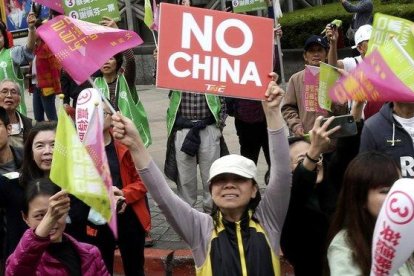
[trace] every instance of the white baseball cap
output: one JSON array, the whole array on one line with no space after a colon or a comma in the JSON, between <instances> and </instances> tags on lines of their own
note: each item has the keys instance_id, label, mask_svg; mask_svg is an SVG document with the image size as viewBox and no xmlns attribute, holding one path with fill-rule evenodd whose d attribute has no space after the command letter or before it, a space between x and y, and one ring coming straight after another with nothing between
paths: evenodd
<instances>
[{"instance_id":1,"label":"white baseball cap","mask_svg":"<svg viewBox=\"0 0 414 276\"><path fill-rule=\"evenodd\" d=\"M229 173L234 174L250 179L255 179L257 172L257 168L254 162L247 158L240 155L234 154L230 154L232 155L227 155L220 158L213 162L210 168L209 175L208 183L210 184L211 180L216 176L225 173Z\"/></svg>"},{"instance_id":2,"label":"white baseball cap","mask_svg":"<svg viewBox=\"0 0 414 276\"><path fill-rule=\"evenodd\" d=\"M355 44L356 45L351 48L355 48L362 42L370 39L372 31L372 26L367 24L365 25L361 25L363 26L359 27L355 34L354 38Z\"/></svg>"}]
</instances>

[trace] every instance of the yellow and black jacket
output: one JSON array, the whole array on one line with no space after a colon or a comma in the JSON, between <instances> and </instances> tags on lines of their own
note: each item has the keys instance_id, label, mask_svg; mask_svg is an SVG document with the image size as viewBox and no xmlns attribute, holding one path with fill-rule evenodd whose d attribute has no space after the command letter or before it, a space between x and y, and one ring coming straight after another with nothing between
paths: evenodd
<instances>
[{"instance_id":1,"label":"yellow and black jacket","mask_svg":"<svg viewBox=\"0 0 414 276\"><path fill-rule=\"evenodd\" d=\"M170 224L191 248L198 275L230 276L234 275L241 276L261 276L280 275L280 269L278 257L280 249L280 237L289 202L291 183L291 175L289 151L287 139L283 128L276 130L268 130L269 138L269 147L271 160L270 179L264 195L253 214L247 211L239 222L229 222L220 217L216 226L211 215L197 211L178 197L169 187L162 173L152 160L147 167L138 171L147 188Z\"/></svg>"}]
</instances>

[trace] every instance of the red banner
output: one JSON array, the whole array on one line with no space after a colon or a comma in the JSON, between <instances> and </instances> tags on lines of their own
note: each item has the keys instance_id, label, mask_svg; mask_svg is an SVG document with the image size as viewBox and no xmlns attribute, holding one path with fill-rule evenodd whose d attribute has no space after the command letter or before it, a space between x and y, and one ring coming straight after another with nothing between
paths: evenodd
<instances>
[{"instance_id":1,"label":"red banner","mask_svg":"<svg viewBox=\"0 0 414 276\"><path fill-rule=\"evenodd\" d=\"M205 9L162 3L160 12L159 45L157 72L157 87L171 89L201 93L216 94L226 96L256 99L263 99L269 80L268 74L273 70L273 21L266 18L236 14Z\"/></svg>"}]
</instances>

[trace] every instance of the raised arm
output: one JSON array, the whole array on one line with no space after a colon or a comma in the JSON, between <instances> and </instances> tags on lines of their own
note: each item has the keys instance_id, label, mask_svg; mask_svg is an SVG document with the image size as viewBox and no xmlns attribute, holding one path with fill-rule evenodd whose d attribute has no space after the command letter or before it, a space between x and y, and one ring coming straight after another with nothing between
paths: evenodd
<instances>
[{"instance_id":1,"label":"raised arm","mask_svg":"<svg viewBox=\"0 0 414 276\"><path fill-rule=\"evenodd\" d=\"M113 131L113 136L118 139L129 148L133 160L142 180L155 201L173 228L185 241L192 248L196 265L200 267L206 258L207 246L210 237L207 233L212 230L212 221L211 216L197 211L177 196L168 185L162 173L152 160L143 143L137 130L131 120L118 113L112 116L114 126Z\"/></svg>"},{"instance_id":2,"label":"raised arm","mask_svg":"<svg viewBox=\"0 0 414 276\"><path fill-rule=\"evenodd\" d=\"M346 11L351 13L355 13L368 12L372 11L373 7L372 1L360 1L354 4L353 4L346 0L341 0L343 6Z\"/></svg>"},{"instance_id":3,"label":"raised arm","mask_svg":"<svg viewBox=\"0 0 414 276\"><path fill-rule=\"evenodd\" d=\"M28 35L26 47L28 51L33 52L33 51L35 47L36 34L36 30L35 26L36 18L35 14L32 12L31 11L28 15L27 19L28 27Z\"/></svg>"},{"instance_id":4,"label":"raised arm","mask_svg":"<svg viewBox=\"0 0 414 276\"><path fill-rule=\"evenodd\" d=\"M344 66L343 62L340 60L338 60L337 51L337 42L339 35L338 30L336 26L331 24L328 24L325 29L326 31L326 36L328 37L330 45L328 53L328 64L329 64L336 67L343 68Z\"/></svg>"},{"instance_id":5,"label":"raised arm","mask_svg":"<svg viewBox=\"0 0 414 276\"><path fill-rule=\"evenodd\" d=\"M267 99L263 102L263 106L268 126L269 140L269 147L271 162L269 185L267 186L265 194L260 202L255 214L267 232L272 247L275 252L279 254L281 232L287 211L289 202L291 185L291 175L289 150L284 121L280 109L280 105L285 93L273 80L269 85L266 95Z\"/></svg>"}]
</instances>

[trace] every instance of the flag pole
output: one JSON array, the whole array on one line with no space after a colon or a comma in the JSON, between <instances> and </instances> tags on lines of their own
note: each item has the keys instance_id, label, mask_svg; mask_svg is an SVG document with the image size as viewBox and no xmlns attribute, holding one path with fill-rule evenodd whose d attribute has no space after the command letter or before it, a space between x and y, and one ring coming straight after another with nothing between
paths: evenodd
<instances>
[{"instance_id":1,"label":"flag pole","mask_svg":"<svg viewBox=\"0 0 414 276\"><path fill-rule=\"evenodd\" d=\"M414 68L414 61L413 59L401 45L395 37L392 37L392 41L394 44L400 51L404 56L410 63Z\"/></svg>"},{"instance_id":2,"label":"flag pole","mask_svg":"<svg viewBox=\"0 0 414 276\"><path fill-rule=\"evenodd\" d=\"M158 44L156 38L155 33L153 29L151 29L151 30L154 40L155 45L157 50L158 50Z\"/></svg>"},{"instance_id":3,"label":"flag pole","mask_svg":"<svg viewBox=\"0 0 414 276\"><path fill-rule=\"evenodd\" d=\"M102 91L99 88L98 89L96 85L93 81L91 77L88 78L89 83L93 86L92 87L98 91L102 99L108 107L112 113L113 114L117 113L116 112L112 105L107 98L103 95Z\"/></svg>"},{"instance_id":4,"label":"flag pole","mask_svg":"<svg viewBox=\"0 0 414 276\"><path fill-rule=\"evenodd\" d=\"M276 35L275 40L275 45L277 45L278 53L278 59L280 66L280 73L282 86L285 86L286 82L285 77L283 59L283 54L282 52L280 39L279 35ZM274 17L275 29L276 29L280 26L278 22L278 19L282 16L282 12L281 12L279 0L272 0Z\"/></svg>"}]
</instances>

